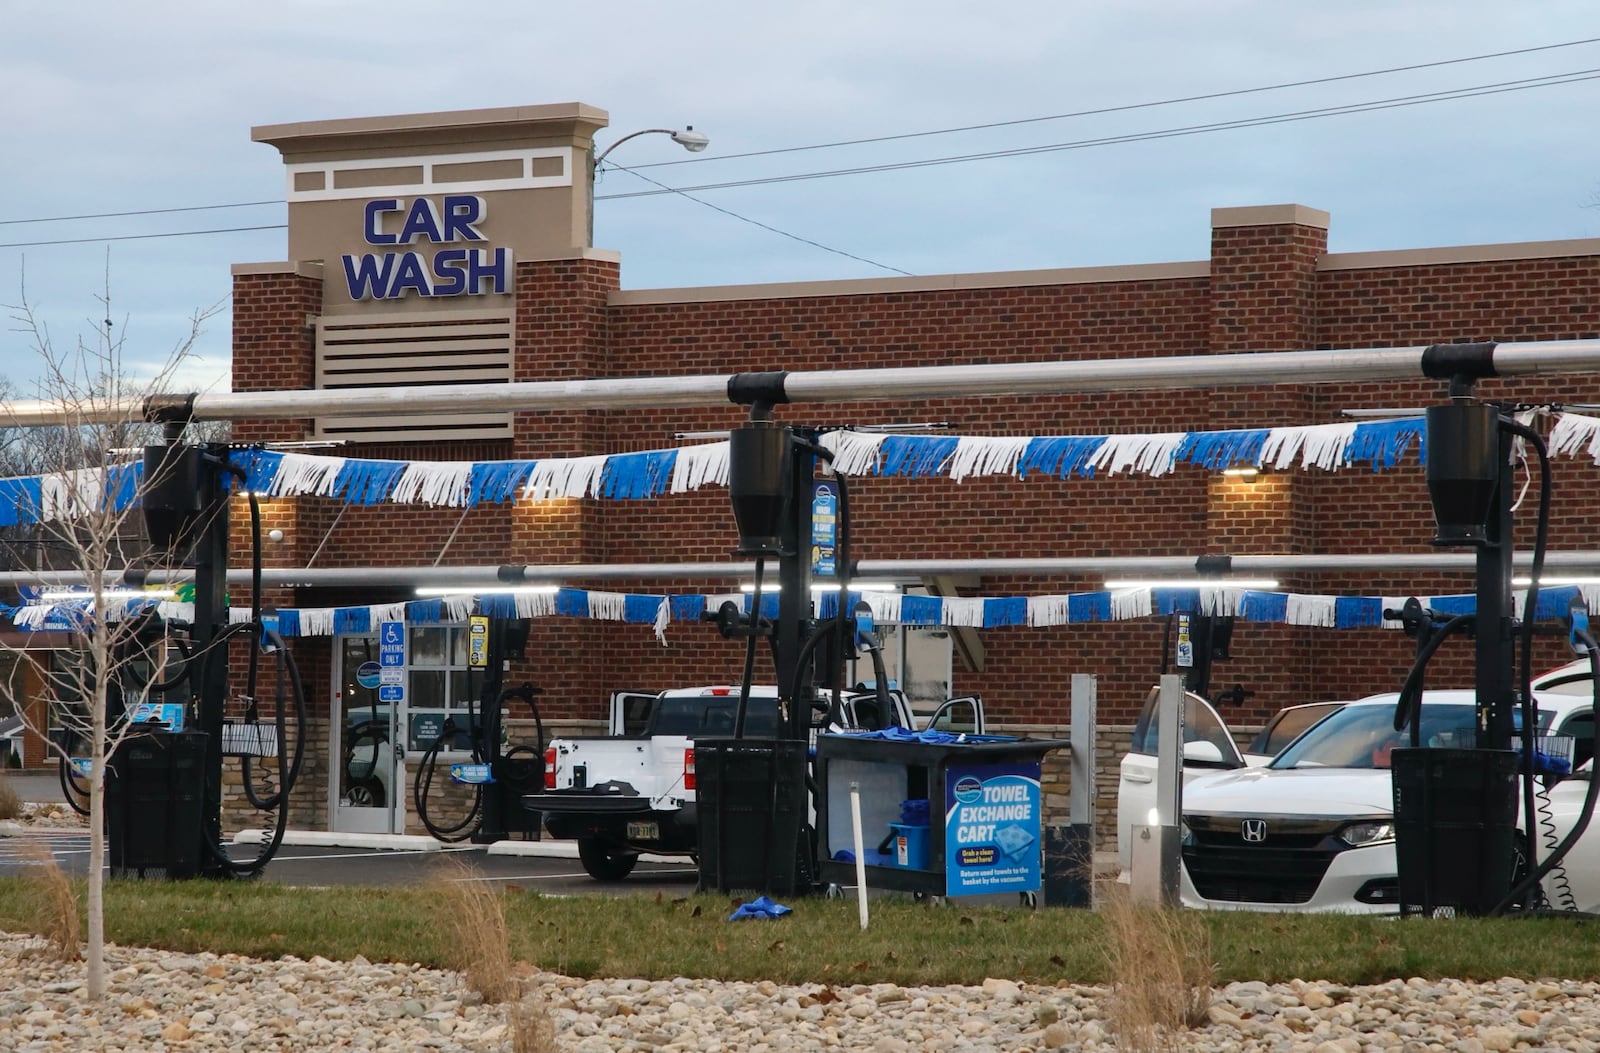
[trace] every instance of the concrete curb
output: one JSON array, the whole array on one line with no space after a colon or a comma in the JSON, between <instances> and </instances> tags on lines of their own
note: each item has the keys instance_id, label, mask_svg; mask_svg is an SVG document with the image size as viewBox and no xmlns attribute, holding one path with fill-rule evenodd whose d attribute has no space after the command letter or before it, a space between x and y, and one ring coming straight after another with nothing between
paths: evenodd
<instances>
[{"instance_id":1,"label":"concrete curb","mask_svg":"<svg viewBox=\"0 0 1600 1053\"><path fill-rule=\"evenodd\" d=\"M419 835L406 835L289 830L285 833L281 844L296 847L336 847L396 851L431 852L458 846L448 845L433 838ZM507 840L483 846L461 842L459 847L484 849L488 855L499 856L578 859L576 841L529 841ZM270 831L246 828L233 836L233 843L259 845L270 839ZM687 862L687 857L644 853L639 857L642 862Z\"/></svg>"}]
</instances>

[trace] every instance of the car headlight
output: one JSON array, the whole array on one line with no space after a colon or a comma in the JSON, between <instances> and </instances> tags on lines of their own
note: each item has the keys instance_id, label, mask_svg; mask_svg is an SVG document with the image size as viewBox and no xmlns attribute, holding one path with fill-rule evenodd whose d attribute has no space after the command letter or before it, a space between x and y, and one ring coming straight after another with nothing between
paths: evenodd
<instances>
[{"instance_id":1,"label":"car headlight","mask_svg":"<svg viewBox=\"0 0 1600 1053\"><path fill-rule=\"evenodd\" d=\"M1379 820L1353 823L1346 826L1339 833L1339 838L1353 847L1360 847L1394 841L1394 826L1392 821Z\"/></svg>"},{"instance_id":2,"label":"car headlight","mask_svg":"<svg viewBox=\"0 0 1600 1053\"><path fill-rule=\"evenodd\" d=\"M1195 839L1191 830L1186 824L1180 820L1179 827L1180 844L1183 846L1191 846L1195 843Z\"/></svg>"}]
</instances>

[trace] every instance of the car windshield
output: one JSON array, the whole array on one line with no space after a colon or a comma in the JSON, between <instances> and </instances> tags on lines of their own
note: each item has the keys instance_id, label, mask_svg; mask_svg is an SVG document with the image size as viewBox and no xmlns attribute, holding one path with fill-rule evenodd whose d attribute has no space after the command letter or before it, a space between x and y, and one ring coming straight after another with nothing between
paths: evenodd
<instances>
[{"instance_id":1,"label":"car windshield","mask_svg":"<svg viewBox=\"0 0 1600 1053\"><path fill-rule=\"evenodd\" d=\"M1411 746L1410 729L1397 733L1394 728L1394 706L1385 704L1351 706L1331 715L1311 729L1271 762L1269 767L1276 769L1322 767L1351 768L1390 768L1390 750ZM1476 711L1471 703L1425 703L1422 709L1420 741L1424 747L1469 747L1475 744ZM1539 723L1541 728L1547 727L1551 719L1550 712L1540 710Z\"/></svg>"}]
</instances>

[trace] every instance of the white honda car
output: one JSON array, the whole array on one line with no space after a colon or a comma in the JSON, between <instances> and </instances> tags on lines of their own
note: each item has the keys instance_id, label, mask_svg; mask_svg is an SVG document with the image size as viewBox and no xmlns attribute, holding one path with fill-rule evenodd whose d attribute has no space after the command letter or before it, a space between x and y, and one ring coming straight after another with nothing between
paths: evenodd
<instances>
[{"instance_id":1,"label":"white honda car","mask_svg":"<svg viewBox=\"0 0 1600 1053\"><path fill-rule=\"evenodd\" d=\"M1181 895L1185 906L1275 911L1394 913L1399 902L1389 750L1410 745L1409 732L1395 732L1393 723L1397 694L1384 694L1352 702L1323 719L1265 765L1200 776L1183 787ZM1544 880L1545 893L1554 906L1593 910L1600 906L1600 825L1581 840L1561 871ZM1471 745L1475 734L1476 710L1473 691L1429 691L1424 694L1421 723L1422 744L1437 747ZM1544 692L1535 687L1540 735L1573 737L1580 767L1593 750L1594 719L1589 692ZM1553 836L1541 837L1540 858L1574 825L1593 764L1549 791Z\"/></svg>"}]
</instances>

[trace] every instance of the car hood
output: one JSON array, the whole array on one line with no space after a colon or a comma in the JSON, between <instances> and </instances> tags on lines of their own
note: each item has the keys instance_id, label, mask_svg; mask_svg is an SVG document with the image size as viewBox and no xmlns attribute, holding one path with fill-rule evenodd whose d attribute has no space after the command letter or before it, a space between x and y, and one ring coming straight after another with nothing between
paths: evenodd
<instances>
[{"instance_id":1,"label":"car hood","mask_svg":"<svg viewBox=\"0 0 1600 1053\"><path fill-rule=\"evenodd\" d=\"M1246 768L1195 779L1183 788L1182 810L1186 814L1227 814L1317 816L1343 816L1387 814L1393 810L1392 780L1388 769L1309 768L1287 769Z\"/></svg>"}]
</instances>

